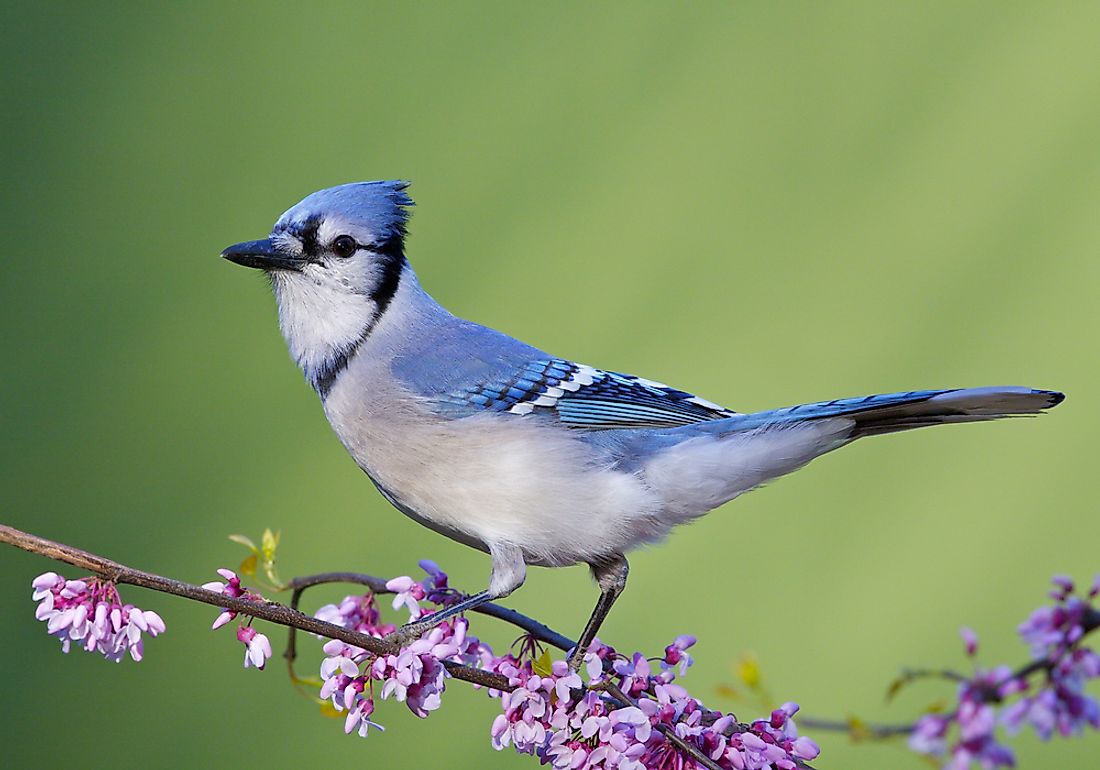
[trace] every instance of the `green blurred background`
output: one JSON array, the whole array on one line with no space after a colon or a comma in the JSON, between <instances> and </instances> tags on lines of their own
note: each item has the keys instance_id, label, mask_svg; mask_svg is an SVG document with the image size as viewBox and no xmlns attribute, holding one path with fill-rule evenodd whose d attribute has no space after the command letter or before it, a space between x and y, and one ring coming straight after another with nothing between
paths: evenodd
<instances>
[{"instance_id":1,"label":"green blurred background","mask_svg":"<svg viewBox=\"0 0 1100 770\"><path fill-rule=\"evenodd\" d=\"M343 568L399 575L434 557L466 588L483 586L487 559L421 528L389 508L341 449L278 336L270 293L259 276L218 259L224 245L264 235L279 213L313 190L350 180L409 177L417 203L408 252L426 287L449 308L566 357L659 379L743 410L905 388L1013 383L1065 389L1069 402L1044 419L935 430L862 442L738 502L633 558L632 583L603 634L619 648L656 651L677 633L698 634L698 662L685 683L712 704L753 716L759 709L720 694L742 652L756 651L769 691L817 716L903 721L950 691L928 682L886 705L883 692L901 665L964 665L957 627L976 627L987 663L1023 661L1013 628L1042 600L1049 575L1062 571L1087 581L1099 567L1094 446L1100 427L1100 371L1096 359L1100 181L1100 6L1083 3L593 4L203 4L6 4L2 17L4 218L2 520L170 576L200 583L244 555L225 535L281 528L284 575ZM115 666L85 653L62 656L32 615L29 580L52 563L2 548L0 608L7 634L0 662L0 735L7 767L302 766L533 767L531 760L489 749L494 703L458 685L425 725L394 703L380 707L385 736L351 739L288 686L280 666L245 672L232 631L208 632L214 610L131 588L126 597L165 616L170 632L147 645L145 662ZM537 570L509 604L575 634L596 596L586 572ZM845 736L821 734L821 768L924 767L897 745L853 745ZM1092 735L1045 746L1027 737L1015 742L1024 768L1092 762L1100 742ZM505 645L513 634L479 620L481 635ZM314 671L318 649L310 645L302 670Z\"/></svg>"}]
</instances>

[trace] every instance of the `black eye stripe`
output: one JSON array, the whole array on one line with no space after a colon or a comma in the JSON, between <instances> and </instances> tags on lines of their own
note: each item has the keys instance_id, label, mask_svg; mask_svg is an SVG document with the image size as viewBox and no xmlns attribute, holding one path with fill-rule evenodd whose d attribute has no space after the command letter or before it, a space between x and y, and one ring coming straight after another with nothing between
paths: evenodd
<instances>
[{"instance_id":1,"label":"black eye stripe","mask_svg":"<svg viewBox=\"0 0 1100 770\"><path fill-rule=\"evenodd\" d=\"M291 225L286 228L288 232L302 243L302 249L305 254L310 255L314 255L319 251L318 232L322 220L319 215L313 215L303 222Z\"/></svg>"}]
</instances>

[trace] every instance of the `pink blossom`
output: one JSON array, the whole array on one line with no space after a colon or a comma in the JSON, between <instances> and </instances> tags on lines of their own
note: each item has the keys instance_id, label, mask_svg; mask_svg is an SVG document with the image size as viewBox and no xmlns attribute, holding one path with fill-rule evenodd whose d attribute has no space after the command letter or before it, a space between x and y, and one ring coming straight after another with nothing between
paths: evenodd
<instances>
[{"instance_id":1,"label":"pink blossom","mask_svg":"<svg viewBox=\"0 0 1100 770\"><path fill-rule=\"evenodd\" d=\"M396 654L376 655L339 641L330 641L323 646L326 656L320 667L322 683L320 697L331 701L338 711L348 711L348 733L357 725L360 736L365 736L369 727L379 725L367 719L364 702L370 700L370 714L374 709L373 688L377 684L380 699L402 702L421 719L440 707L447 677L444 661L451 661L471 665L486 659L487 652L478 640L467 633L468 623L464 617L445 620ZM318 611L318 616L336 624L379 638L394 627L382 623L372 594L361 596L348 596L338 604L327 605ZM421 593L423 588L409 578L390 581L392 591L406 594L394 607L407 606L406 599ZM445 581L445 574L441 573L432 580Z\"/></svg>"},{"instance_id":2,"label":"pink blossom","mask_svg":"<svg viewBox=\"0 0 1100 770\"><path fill-rule=\"evenodd\" d=\"M317 610L314 617L339 626L378 638L380 638L396 629L395 625L382 622L373 594L368 594L361 596L347 596L338 604L326 605Z\"/></svg>"},{"instance_id":3,"label":"pink blossom","mask_svg":"<svg viewBox=\"0 0 1100 770\"><path fill-rule=\"evenodd\" d=\"M919 719L915 727L909 735L908 742L911 750L918 753L939 756L945 753L947 746L946 735L951 723L951 718L935 714L930 714Z\"/></svg>"},{"instance_id":4,"label":"pink blossom","mask_svg":"<svg viewBox=\"0 0 1100 770\"><path fill-rule=\"evenodd\" d=\"M374 710L374 702L372 698L366 698L358 697L353 705L348 707L348 714L344 724L345 734L357 729L359 737L367 737L369 728L373 728L379 731L385 731L383 726L369 719Z\"/></svg>"},{"instance_id":5,"label":"pink blossom","mask_svg":"<svg viewBox=\"0 0 1100 770\"><path fill-rule=\"evenodd\" d=\"M688 668L693 664L693 658L685 651L696 643L696 638L691 635L680 635L669 645L665 649L661 667L666 670L673 667L677 667L677 675L681 677L685 675Z\"/></svg>"},{"instance_id":6,"label":"pink blossom","mask_svg":"<svg viewBox=\"0 0 1100 770\"><path fill-rule=\"evenodd\" d=\"M268 637L252 628L250 619L247 624L238 624L236 638L245 645L244 668L254 667L263 671L267 660L272 657L272 649ZM260 594L242 586L239 577L231 570L223 568L217 570L218 574L224 578L226 582L218 581L209 582L201 586L205 589L228 597L245 599L258 602L264 600ZM211 630L216 630L238 617L238 612L226 608L216 617Z\"/></svg>"},{"instance_id":7,"label":"pink blossom","mask_svg":"<svg viewBox=\"0 0 1100 770\"><path fill-rule=\"evenodd\" d=\"M1100 729L1100 704L1084 690L1088 682L1100 676L1100 655L1080 643L1086 633L1097 626L1096 610L1091 603L1098 595L1091 590L1085 598L1076 595L1074 582L1068 576L1055 576L1050 596L1055 604L1036 609L1019 628L1020 637L1030 648L1032 664L1016 673L1006 666L976 670L972 677L959 682L956 709L948 714L922 717L909 737L910 748L917 752L943 758L948 769L963 770L977 764L983 768L1012 767L1015 761L1012 751L1002 742L999 727L1010 737L1027 724L1045 741L1057 734L1065 736L1081 733L1085 728ZM977 652L977 637L967 628L962 633L968 656ZM1028 675L1045 672L1043 679L1032 681ZM952 727L958 736L951 741Z\"/></svg>"},{"instance_id":8,"label":"pink blossom","mask_svg":"<svg viewBox=\"0 0 1100 770\"><path fill-rule=\"evenodd\" d=\"M409 610L411 621L419 618L422 611L418 601L425 598L426 593L422 585L406 575L388 580L386 586L388 590L395 592L392 605L395 610L403 605Z\"/></svg>"},{"instance_id":9,"label":"pink blossom","mask_svg":"<svg viewBox=\"0 0 1100 770\"><path fill-rule=\"evenodd\" d=\"M268 638L263 634L258 633L250 626L240 626L237 631L237 639L245 644L244 668L255 667L262 670L267 662L272 656L272 649Z\"/></svg>"},{"instance_id":10,"label":"pink blossom","mask_svg":"<svg viewBox=\"0 0 1100 770\"><path fill-rule=\"evenodd\" d=\"M241 586L239 577L231 570L224 568L217 569L218 574L225 578L225 582L215 581L203 584L201 588L226 596L237 598L254 596ZM237 612L227 609L223 609L212 625L212 630L216 630L237 617Z\"/></svg>"},{"instance_id":11,"label":"pink blossom","mask_svg":"<svg viewBox=\"0 0 1100 770\"><path fill-rule=\"evenodd\" d=\"M135 661L140 661L144 655L143 633L154 637L165 631L164 621L157 613L140 609L130 604L122 604L116 585L108 581L94 577L78 580L68 580L53 572L46 572L32 580L32 598L39 603L35 613L37 619L47 624L47 632L60 640L63 652L69 652L73 642L78 642L86 652L97 652L109 660L119 662L128 654Z\"/></svg>"},{"instance_id":12,"label":"pink blossom","mask_svg":"<svg viewBox=\"0 0 1100 770\"><path fill-rule=\"evenodd\" d=\"M966 654L972 658L976 653L978 648L978 639L976 633L968 627L964 627L960 629L960 635L964 642Z\"/></svg>"},{"instance_id":13,"label":"pink blossom","mask_svg":"<svg viewBox=\"0 0 1100 770\"><path fill-rule=\"evenodd\" d=\"M671 731L726 768L771 768L794 769L799 761L816 757L820 750L811 739L798 736L790 717L798 710L797 704L787 703L765 720L757 720L746 733L737 732L737 722L730 716L709 711L674 681L676 665L654 675L646 658L638 652L625 659L608 648L612 663L610 677L635 703L623 704L603 692L576 687L579 677L555 661L549 674L534 672L531 661L508 656L494 660L493 668L508 677L515 690L500 694L503 713L495 719L490 732L492 744L497 750L510 746L522 753L534 753L556 768L636 770L651 768L693 767L662 730ZM680 652L688 645L685 639L669 647ZM592 673L604 677L598 664Z\"/></svg>"},{"instance_id":14,"label":"pink blossom","mask_svg":"<svg viewBox=\"0 0 1100 770\"><path fill-rule=\"evenodd\" d=\"M789 770L818 755L819 749L811 739L798 735L791 718L799 707L790 702L745 730L732 716L709 711L674 680L686 672L692 661L687 651L696 640L683 634L664 649L658 672L640 651L625 658L601 642L594 642L584 660L584 677L569 670L564 660L551 661L549 670L543 669L538 644L528 638L516 654L498 656L468 633L468 622L460 617L440 624L396 654L375 655L340 642L328 641L320 671L323 684L319 694L347 715L344 729L366 735L376 698L404 702L421 719L440 706L447 679L444 663L453 660L506 676L512 690L488 692L500 701L502 712L494 719L489 732L493 748L538 755L543 761L563 770L644 770L648 768L689 767L680 749L670 742L663 731L672 731L726 768ZM405 576L388 581L387 589L394 592L393 608L406 608L414 620L446 607L458 595L447 585L447 575L432 562L420 563L428 576L419 582ZM369 593L320 608L317 617L376 637L384 634L374 597ZM585 689L609 678L634 702L623 704L600 689Z\"/></svg>"}]
</instances>

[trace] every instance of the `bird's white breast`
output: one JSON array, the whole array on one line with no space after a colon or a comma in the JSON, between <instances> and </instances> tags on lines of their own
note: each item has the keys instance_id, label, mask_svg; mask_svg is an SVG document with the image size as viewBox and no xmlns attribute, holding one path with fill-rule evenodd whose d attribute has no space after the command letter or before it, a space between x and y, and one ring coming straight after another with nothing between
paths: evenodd
<instances>
[{"instance_id":1,"label":"bird's white breast","mask_svg":"<svg viewBox=\"0 0 1100 770\"><path fill-rule=\"evenodd\" d=\"M452 529L484 544L507 543L519 546L529 563L559 566L588 561L663 537L672 523L662 522L660 500L638 475L609 468L588 445L566 429L534 419L490 412L449 421L433 414L412 395L378 372L368 372L375 365L359 356L349 377L342 378L326 400L326 414L343 443L362 469L417 516L443 530ZM372 383L369 393L350 384Z\"/></svg>"},{"instance_id":2,"label":"bird's white breast","mask_svg":"<svg viewBox=\"0 0 1100 770\"><path fill-rule=\"evenodd\" d=\"M362 334L364 328L376 314L376 305L367 295L347 291L334 271L308 264L301 272L277 271L272 274L273 286L278 307L280 327L292 357L309 379L337 353L350 347Z\"/></svg>"}]
</instances>

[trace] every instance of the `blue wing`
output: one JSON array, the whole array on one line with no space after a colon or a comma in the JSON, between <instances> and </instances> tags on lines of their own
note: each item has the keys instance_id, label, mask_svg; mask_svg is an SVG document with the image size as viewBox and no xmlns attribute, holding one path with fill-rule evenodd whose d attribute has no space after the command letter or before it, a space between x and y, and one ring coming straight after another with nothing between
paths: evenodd
<instances>
[{"instance_id":1,"label":"blue wing","mask_svg":"<svg viewBox=\"0 0 1100 770\"><path fill-rule=\"evenodd\" d=\"M454 407L482 409L519 415L542 414L553 415L568 427L584 429L667 428L731 417L738 414L691 394L660 383L629 375L601 370L561 359L549 358L529 361L509 376L500 376L448 393L441 401Z\"/></svg>"}]
</instances>

